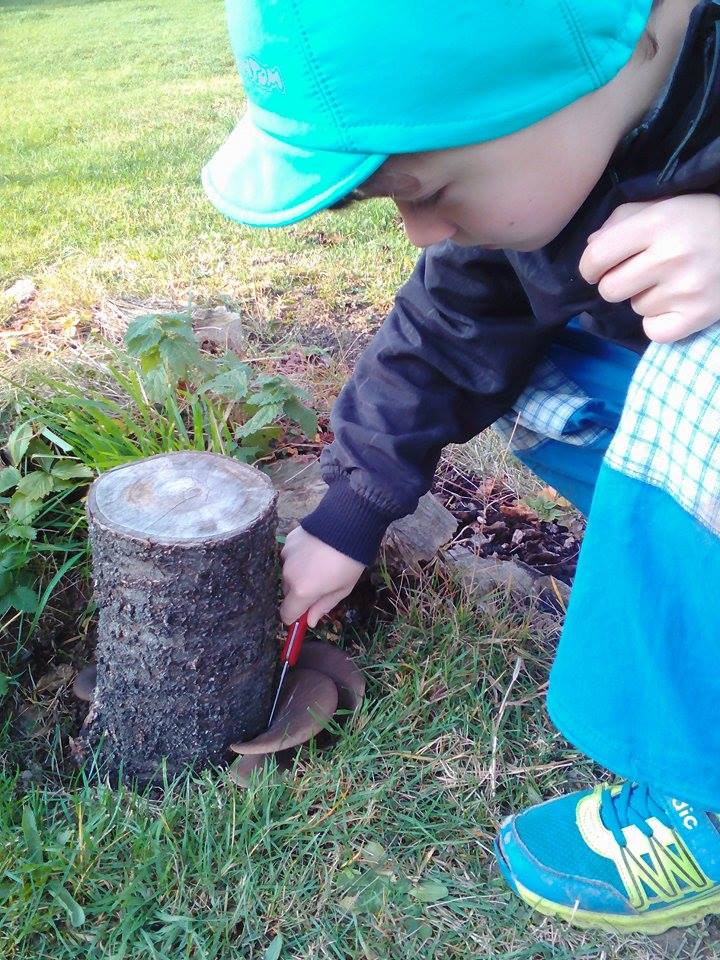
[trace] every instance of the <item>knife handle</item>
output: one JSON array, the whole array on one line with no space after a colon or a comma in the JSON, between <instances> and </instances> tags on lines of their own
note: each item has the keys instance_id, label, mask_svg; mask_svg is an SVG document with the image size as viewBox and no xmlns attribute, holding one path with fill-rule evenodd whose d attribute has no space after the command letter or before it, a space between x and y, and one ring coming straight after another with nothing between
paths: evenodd
<instances>
[{"instance_id":1,"label":"knife handle","mask_svg":"<svg viewBox=\"0 0 720 960\"><path fill-rule=\"evenodd\" d=\"M303 641L307 628L307 610L303 615L290 626L288 632L281 656L281 662L287 662L292 668L296 664L300 653Z\"/></svg>"}]
</instances>

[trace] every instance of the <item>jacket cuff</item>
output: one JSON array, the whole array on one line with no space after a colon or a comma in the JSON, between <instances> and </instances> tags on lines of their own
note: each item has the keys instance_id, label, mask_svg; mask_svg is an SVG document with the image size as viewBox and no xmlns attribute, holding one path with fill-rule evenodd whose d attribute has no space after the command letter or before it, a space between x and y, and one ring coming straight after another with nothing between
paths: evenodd
<instances>
[{"instance_id":1,"label":"jacket cuff","mask_svg":"<svg viewBox=\"0 0 720 960\"><path fill-rule=\"evenodd\" d=\"M338 551L365 565L371 564L376 557L385 531L394 518L392 514L379 508L352 489L346 480L336 480L330 484L327 492L317 508L301 521L302 528Z\"/></svg>"}]
</instances>

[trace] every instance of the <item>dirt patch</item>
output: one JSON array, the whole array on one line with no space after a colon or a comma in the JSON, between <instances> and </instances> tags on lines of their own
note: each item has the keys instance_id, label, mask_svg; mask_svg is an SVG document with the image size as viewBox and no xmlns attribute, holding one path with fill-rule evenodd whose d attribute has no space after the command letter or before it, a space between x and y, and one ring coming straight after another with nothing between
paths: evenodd
<instances>
[{"instance_id":1,"label":"dirt patch","mask_svg":"<svg viewBox=\"0 0 720 960\"><path fill-rule=\"evenodd\" d=\"M519 560L545 574L571 584L575 573L583 529L582 522L573 517L571 527L557 520L542 519L533 507L518 499L515 493L499 479L483 478L461 470L448 461L443 461L438 469L432 489L436 496L458 520L460 528L454 541L470 548L481 557L505 560Z\"/></svg>"}]
</instances>

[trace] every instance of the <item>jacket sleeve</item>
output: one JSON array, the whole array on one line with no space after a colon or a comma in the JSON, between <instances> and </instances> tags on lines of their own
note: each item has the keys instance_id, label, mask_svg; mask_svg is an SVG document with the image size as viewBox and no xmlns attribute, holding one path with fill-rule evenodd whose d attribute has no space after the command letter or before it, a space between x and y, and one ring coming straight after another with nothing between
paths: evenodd
<instances>
[{"instance_id":1,"label":"jacket sleeve","mask_svg":"<svg viewBox=\"0 0 720 960\"><path fill-rule=\"evenodd\" d=\"M354 373L336 401L330 420L336 438L321 454L321 470L329 488L320 505L301 522L304 530L364 564L373 561L386 528L391 521L414 511L419 498L429 489L443 446L451 442L464 442L503 415L521 392L552 334L534 319L527 296L504 253L445 242L423 251L410 278L397 293L394 307L359 360Z\"/></svg>"}]
</instances>

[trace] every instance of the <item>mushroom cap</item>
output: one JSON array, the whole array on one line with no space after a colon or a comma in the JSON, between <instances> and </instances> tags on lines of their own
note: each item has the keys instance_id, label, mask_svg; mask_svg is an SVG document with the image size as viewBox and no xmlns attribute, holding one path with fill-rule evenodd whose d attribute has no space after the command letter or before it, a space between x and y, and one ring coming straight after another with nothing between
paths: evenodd
<instances>
[{"instance_id":1,"label":"mushroom cap","mask_svg":"<svg viewBox=\"0 0 720 960\"><path fill-rule=\"evenodd\" d=\"M328 676L334 681L338 689L338 709L357 711L362 702L365 690L365 678L350 656L342 649L320 641L304 641L298 661L298 667L315 670Z\"/></svg>"},{"instance_id":2,"label":"mushroom cap","mask_svg":"<svg viewBox=\"0 0 720 960\"><path fill-rule=\"evenodd\" d=\"M89 702L93 700L97 679L97 668L95 664L90 664L78 672L73 683L72 689L74 694L78 699Z\"/></svg>"},{"instance_id":3,"label":"mushroom cap","mask_svg":"<svg viewBox=\"0 0 720 960\"><path fill-rule=\"evenodd\" d=\"M250 784L253 771L263 766L269 756L273 756L277 763L277 770L272 780L279 779L278 775L290 769L295 755L295 749L290 749L272 754L250 754L237 757L230 767L228 773L230 780L238 786L247 788Z\"/></svg>"},{"instance_id":4,"label":"mushroom cap","mask_svg":"<svg viewBox=\"0 0 720 960\"><path fill-rule=\"evenodd\" d=\"M252 740L244 743L231 744L229 749L244 755L264 754L277 752L303 743L322 730L336 711L338 702L338 691L335 682L328 676L315 670L295 668L287 677L276 715L269 729Z\"/></svg>"}]
</instances>

